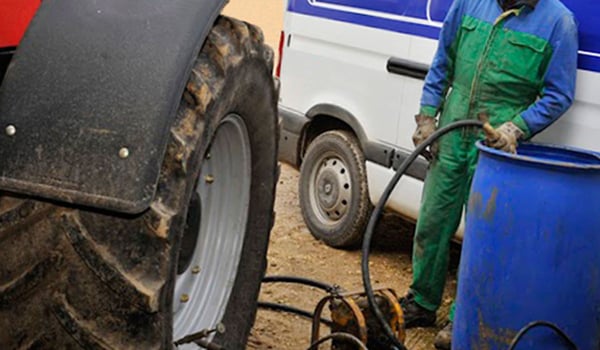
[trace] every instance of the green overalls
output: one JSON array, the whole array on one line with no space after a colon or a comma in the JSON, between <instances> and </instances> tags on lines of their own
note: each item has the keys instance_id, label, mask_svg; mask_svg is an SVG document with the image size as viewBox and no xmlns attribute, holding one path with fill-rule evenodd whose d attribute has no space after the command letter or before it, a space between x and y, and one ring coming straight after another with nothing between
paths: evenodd
<instances>
[{"instance_id":1,"label":"green overalls","mask_svg":"<svg viewBox=\"0 0 600 350\"><path fill-rule=\"evenodd\" d=\"M456 0L445 21L440 38L439 48L425 83L420 113L433 117L440 113L439 128L462 119L475 119L484 114L494 128L510 120L522 130L527 138L542 130L566 111L573 101L577 63L577 31L572 15L558 0L541 0L539 6L523 6L503 12L496 0ZM425 183L419 219L416 228L413 253L413 281L411 288L417 304L433 312L440 306L448 267L450 242L460 223L463 207L467 204L472 177L476 167L478 155L475 142L484 138L479 130L457 130L440 139L438 157L432 161Z\"/></svg>"}]
</instances>

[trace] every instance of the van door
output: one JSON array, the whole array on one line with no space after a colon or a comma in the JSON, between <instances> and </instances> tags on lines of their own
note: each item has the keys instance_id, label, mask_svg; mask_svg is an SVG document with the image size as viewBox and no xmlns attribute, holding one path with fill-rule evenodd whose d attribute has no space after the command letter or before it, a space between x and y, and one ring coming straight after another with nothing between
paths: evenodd
<instances>
[{"instance_id":1,"label":"van door","mask_svg":"<svg viewBox=\"0 0 600 350\"><path fill-rule=\"evenodd\" d=\"M424 70L428 69L431 62L437 49L437 41L442 24L446 14L453 0L430 0L426 1L416 0L410 0L411 8L415 9L411 15L413 21L419 24L410 26L411 22L404 22L397 28L410 36L410 48L407 57L393 58L391 60L404 60L406 64L412 64L416 66L422 66ZM419 112L421 95L425 76L415 76L413 77L405 77L404 88L402 95L403 102L398 125L398 134L397 145L403 150L410 151L414 148L411 137L415 127L414 115Z\"/></svg>"},{"instance_id":2,"label":"van door","mask_svg":"<svg viewBox=\"0 0 600 350\"><path fill-rule=\"evenodd\" d=\"M389 57L407 57L410 44L408 36L400 36L389 28L396 26L396 21L389 19L391 11L405 12L408 2L399 0L290 0L286 11L284 32L286 37L281 68L281 105L304 114L316 105L324 103L341 107L353 115L369 140L394 145L397 139L397 121L401 107L401 98L404 81L387 73L386 68Z\"/></svg>"}]
</instances>

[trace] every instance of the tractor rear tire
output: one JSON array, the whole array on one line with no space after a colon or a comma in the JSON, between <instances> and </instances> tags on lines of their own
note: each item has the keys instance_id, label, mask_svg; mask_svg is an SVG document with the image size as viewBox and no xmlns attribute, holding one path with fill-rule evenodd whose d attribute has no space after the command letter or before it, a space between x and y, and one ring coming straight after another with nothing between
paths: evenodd
<instances>
[{"instance_id":1,"label":"tractor rear tire","mask_svg":"<svg viewBox=\"0 0 600 350\"><path fill-rule=\"evenodd\" d=\"M186 331L195 332L223 323L225 331L211 340L229 349L244 349L256 312L256 301L266 265L266 250L274 218L273 207L278 168L276 159L278 131L276 108L277 96L272 77L273 51L265 45L260 30L248 24L221 16L213 28L195 62L172 127L155 197L149 209L139 215L126 215L5 193L0 198L0 349L173 349L174 323L183 304L200 307L182 319ZM190 274L205 278L206 284L191 283L205 297L193 301L195 290L175 295L179 279L184 275L191 280ZM229 247L227 239L214 234L220 226L241 230L236 240L238 247ZM196 266L197 248L204 252L216 252L217 256L206 266ZM229 135L238 135L244 156L232 151ZM220 253L232 258L230 269L221 266ZM203 224L214 230L210 240L204 239ZM242 164L240 172L232 175L230 169L237 169L234 161ZM220 273L220 269L226 269L230 275L227 281ZM231 158L216 159L218 151ZM222 304L206 305L210 300L219 300ZM235 226L226 226L239 219L244 219ZM241 212L226 212L229 206Z\"/></svg>"}]
</instances>

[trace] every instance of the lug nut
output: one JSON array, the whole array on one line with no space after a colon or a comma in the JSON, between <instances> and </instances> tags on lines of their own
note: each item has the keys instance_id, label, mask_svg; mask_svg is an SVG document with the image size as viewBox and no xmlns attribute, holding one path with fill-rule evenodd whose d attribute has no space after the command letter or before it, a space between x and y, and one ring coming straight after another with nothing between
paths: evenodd
<instances>
[{"instance_id":1,"label":"lug nut","mask_svg":"<svg viewBox=\"0 0 600 350\"><path fill-rule=\"evenodd\" d=\"M224 324L222 323L218 323L215 329L217 333L222 334L224 334L226 330L226 328Z\"/></svg>"},{"instance_id":2,"label":"lug nut","mask_svg":"<svg viewBox=\"0 0 600 350\"><path fill-rule=\"evenodd\" d=\"M180 298L180 302L185 303L189 301L189 295L187 294L182 294Z\"/></svg>"},{"instance_id":3,"label":"lug nut","mask_svg":"<svg viewBox=\"0 0 600 350\"><path fill-rule=\"evenodd\" d=\"M129 152L128 148L124 147L119 150L119 157L123 159L125 159L129 157Z\"/></svg>"},{"instance_id":4,"label":"lug nut","mask_svg":"<svg viewBox=\"0 0 600 350\"><path fill-rule=\"evenodd\" d=\"M199 266L194 266L192 269L192 274L196 274L200 273L201 270Z\"/></svg>"},{"instance_id":5,"label":"lug nut","mask_svg":"<svg viewBox=\"0 0 600 350\"><path fill-rule=\"evenodd\" d=\"M213 176L211 175L206 175L205 178L205 182L209 184L212 184L214 181L215 180Z\"/></svg>"},{"instance_id":6,"label":"lug nut","mask_svg":"<svg viewBox=\"0 0 600 350\"><path fill-rule=\"evenodd\" d=\"M8 125L5 130L6 134L6 135L10 136L14 136L16 133L16 127L13 125Z\"/></svg>"}]
</instances>

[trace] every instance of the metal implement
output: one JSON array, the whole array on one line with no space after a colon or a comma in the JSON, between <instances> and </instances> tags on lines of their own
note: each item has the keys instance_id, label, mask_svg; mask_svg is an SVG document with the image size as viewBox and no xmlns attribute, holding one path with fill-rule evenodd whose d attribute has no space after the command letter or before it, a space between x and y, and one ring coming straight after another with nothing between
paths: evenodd
<instances>
[{"instance_id":1,"label":"metal implement","mask_svg":"<svg viewBox=\"0 0 600 350\"><path fill-rule=\"evenodd\" d=\"M379 324L370 308L365 292L361 290L350 292L334 292L320 300L315 309L313 320L311 339L311 344L317 342L320 338L320 321L324 308L328 304L331 312L332 324L331 329L332 333L347 333L353 335L357 338L371 350L383 349L389 349L392 345L381 330ZM405 338L404 317L396 294L392 289L383 287L373 289L379 307L382 311L389 325L399 341L403 342ZM356 350L356 344L343 339L334 339L332 343L332 350Z\"/></svg>"}]
</instances>

